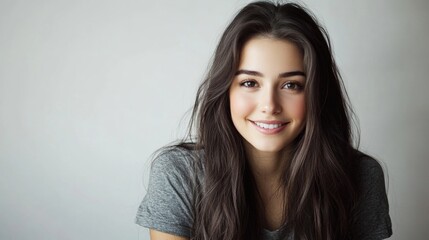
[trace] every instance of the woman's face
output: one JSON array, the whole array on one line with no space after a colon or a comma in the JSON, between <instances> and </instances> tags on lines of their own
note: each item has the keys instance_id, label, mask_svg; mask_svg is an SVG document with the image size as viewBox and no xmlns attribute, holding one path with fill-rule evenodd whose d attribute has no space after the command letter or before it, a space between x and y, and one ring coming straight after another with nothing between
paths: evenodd
<instances>
[{"instance_id":1,"label":"woman's face","mask_svg":"<svg viewBox=\"0 0 429 240\"><path fill-rule=\"evenodd\" d=\"M230 107L232 120L234 125L243 138L247 149L253 152L276 153L288 146L304 128L306 110L304 88L306 80L304 72L302 53L294 44L288 41L258 36L247 41L242 50L238 69L229 89Z\"/></svg>"}]
</instances>

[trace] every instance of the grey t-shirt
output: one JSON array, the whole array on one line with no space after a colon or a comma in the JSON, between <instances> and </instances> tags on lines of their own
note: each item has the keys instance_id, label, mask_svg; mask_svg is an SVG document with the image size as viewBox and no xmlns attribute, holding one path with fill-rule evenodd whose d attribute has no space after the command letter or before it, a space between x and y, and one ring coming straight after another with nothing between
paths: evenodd
<instances>
[{"instance_id":1,"label":"grey t-shirt","mask_svg":"<svg viewBox=\"0 0 429 240\"><path fill-rule=\"evenodd\" d=\"M136 223L144 227L171 234L190 238L193 224L193 210L196 203L194 197L196 193L202 190L204 173L203 161L195 161L195 157L204 159L204 151L192 152L178 147L160 154L152 164L148 189L147 193L138 209ZM353 214L353 227L351 233L354 239L374 240L387 238L392 235L391 220L389 214L389 208L385 188L384 175L381 167L377 161L369 157L360 158L358 166L359 187L362 194L358 206ZM263 240L293 240L293 233L287 227L272 231L263 229Z\"/></svg>"}]
</instances>

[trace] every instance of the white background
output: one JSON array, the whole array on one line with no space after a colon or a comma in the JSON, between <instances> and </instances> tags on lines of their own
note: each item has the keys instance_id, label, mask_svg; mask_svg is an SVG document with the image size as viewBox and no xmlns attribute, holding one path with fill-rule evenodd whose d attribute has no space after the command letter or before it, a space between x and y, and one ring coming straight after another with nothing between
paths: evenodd
<instances>
[{"instance_id":1,"label":"white background","mask_svg":"<svg viewBox=\"0 0 429 240\"><path fill-rule=\"evenodd\" d=\"M148 176L149 157L156 149L183 135L186 120L185 113L192 105L197 87L202 78L221 33L236 11L248 2L235 0L197 1L77 0L73 1L11 0L0 0L0 239L148 239L148 231L133 223L136 210L145 193ZM345 1L338 0L322 1L304 1L327 28L332 40L335 54L351 99L360 120L362 149L384 163L389 177L388 193L394 234L391 239L426 239L429 234L429 189L428 185L429 155L429 48L427 44L429 33L429 1L375 0Z\"/></svg>"}]
</instances>

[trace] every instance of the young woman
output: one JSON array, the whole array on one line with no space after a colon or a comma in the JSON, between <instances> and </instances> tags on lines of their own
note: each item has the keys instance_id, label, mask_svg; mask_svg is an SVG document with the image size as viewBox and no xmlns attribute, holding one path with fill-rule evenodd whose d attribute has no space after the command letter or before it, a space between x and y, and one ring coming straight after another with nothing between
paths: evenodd
<instances>
[{"instance_id":1,"label":"young woman","mask_svg":"<svg viewBox=\"0 0 429 240\"><path fill-rule=\"evenodd\" d=\"M148 191L138 210L136 222L150 229L151 239L240 240L259 239L383 239L389 237L392 233L382 169L376 160L360 152L354 147L350 119L351 112L338 70L333 59L327 34L307 10L296 4L275 4L268 2L255 2L244 7L226 29L216 50L211 68L198 91L190 126L189 139L196 140L164 148L153 161Z\"/></svg>"}]
</instances>

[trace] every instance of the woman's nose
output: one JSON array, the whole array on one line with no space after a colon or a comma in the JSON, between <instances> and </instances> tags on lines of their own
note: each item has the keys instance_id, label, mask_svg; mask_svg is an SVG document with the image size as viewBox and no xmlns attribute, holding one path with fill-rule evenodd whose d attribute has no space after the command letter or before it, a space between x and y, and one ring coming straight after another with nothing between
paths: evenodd
<instances>
[{"instance_id":1,"label":"woman's nose","mask_svg":"<svg viewBox=\"0 0 429 240\"><path fill-rule=\"evenodd\" d=\"M273 90L267 90L266 92L265 90L261 97L260 103L261 112L265 113L266 114L277 114L281 112L282 111L282 107L280 103L277 95L275 91Z\"/></svg>"}]
</instances>

